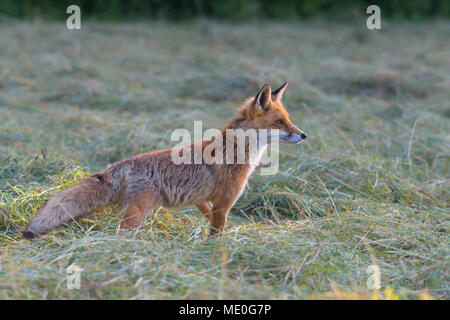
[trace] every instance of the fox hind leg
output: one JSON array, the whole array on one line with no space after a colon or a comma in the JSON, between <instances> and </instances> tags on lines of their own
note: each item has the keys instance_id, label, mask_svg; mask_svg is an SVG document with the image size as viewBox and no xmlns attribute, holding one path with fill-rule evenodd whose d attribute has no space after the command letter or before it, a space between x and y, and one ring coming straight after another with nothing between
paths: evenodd
<instances>
[{"instance_id":1,"label":"fox hind leg","mask_svg":"<svg viewBox=\"0 0 450 320\"><path fill-rule=\"evenodd\" d=\"M150 191L145 191L140 194L138 198L134 201L129 203L126 210L122 220L119 228L120 230L127 229L134 229L138 228L146 217L153 207L156 201L154 194Z\"/></svg>"}]
</instances>

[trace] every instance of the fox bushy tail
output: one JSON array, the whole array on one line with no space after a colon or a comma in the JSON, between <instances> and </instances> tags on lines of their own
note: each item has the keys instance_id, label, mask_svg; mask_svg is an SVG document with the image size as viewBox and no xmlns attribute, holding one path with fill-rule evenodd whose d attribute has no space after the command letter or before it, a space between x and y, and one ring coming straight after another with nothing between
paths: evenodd
<instances>
[{"instance_id":1,"label":"fox bushy tail","mask_svg":"<svg viewBox=\"0 0 450 320\"><path fill-rule=\"evenodd\" d=\"M49 200L36 214L32 219L27 228L23 233L23 237L29 239L36 237L37 235L44 234L62 225L62 224L71 222L86 216L98 209L114 204L117 199L117 193L114 189L112 184L108 180L108 175L105 173L100 173L85 179L70 188L59 193Z\"/></svg>"}]
</instances>

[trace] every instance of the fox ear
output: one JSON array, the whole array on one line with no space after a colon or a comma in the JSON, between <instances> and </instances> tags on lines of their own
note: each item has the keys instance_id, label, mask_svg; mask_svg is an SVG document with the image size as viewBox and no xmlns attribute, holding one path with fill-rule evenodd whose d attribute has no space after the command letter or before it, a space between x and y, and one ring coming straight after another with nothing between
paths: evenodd
<instances>
[{"instance_id":1,"label":"fox ear","mask_svg":"<svg viewBox=\"0 0 450 320\"><path fill-rule=\"evenodd\" d=\"M288 85L288 81L285 82L285 83L278 88L272 92L272 96L273 100L278 101L278 102L281 101L283 94Z\"/></svg>"},{"instance_id":2,"label":"fox ear","mask_svg":"<svg viewBox=\"0 0 450 320\"><path fill-rule=\"evenodd\" d=\"M270 105L271 99L271 88L269 84L265 84L260 91L255 97L253 106L255 111L260 111L267 110L268 106Z\"/></svg>"}]
</instances>

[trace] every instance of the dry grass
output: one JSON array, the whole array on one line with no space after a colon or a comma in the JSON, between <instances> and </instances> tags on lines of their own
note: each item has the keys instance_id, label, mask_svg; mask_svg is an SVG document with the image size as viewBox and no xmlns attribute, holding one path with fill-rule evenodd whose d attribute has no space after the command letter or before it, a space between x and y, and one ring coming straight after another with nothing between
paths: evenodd
<instances>
[{"instance_id":1,"label":"dry grass","mask_svg":"<svg viewBox=\"0 0 450 320\"><path fill-rule=\"evenodd\" d=\"M204 21L183 25L149 24L84 24L81 32L68 31L63 24L5 22L0 25L0 290L0 298L124 298L129 299L152 298L261 299L346 298L449 298L449 228L450 30L448 22L399 25L387 22L381 31L368 31L363 21L357 26L332 25L319 22L285 25L272 23L227 25ZM19 233L38 207L55 192L123 157L172 145L169 138L173 128L193 128L193 120L203 120L206 127L220 127L244 98L255 93L263 83L281 84L286 78L290 83L285 101L295 123L309 134L308 141L300 146L283 146L279 175L267 177L255 175L232 212L226 234L219 241L205 239L208 227L195 209L153 212L137 233L114 234L121 214L112 208L32 242L21 240ZM83 268L81 291L66 289L66 267L74 262ZM378 293L366 288L367 267L373 264L380 266L382 288Z\"/></svg>"}]
</instances>

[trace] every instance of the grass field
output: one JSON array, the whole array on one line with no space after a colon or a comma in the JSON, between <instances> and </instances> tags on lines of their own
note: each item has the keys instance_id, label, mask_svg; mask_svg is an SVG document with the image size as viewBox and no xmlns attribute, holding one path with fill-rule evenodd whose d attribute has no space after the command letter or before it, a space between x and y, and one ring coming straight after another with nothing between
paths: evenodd
<instances>
[{"instance_id":1,"label":"grass field","mask_svg":"<svg viewBox=\"0 0 450 320\"><path fill-rule=\"evenodd\" d=\"M297 24L254 23L231 25L203 21L187 24L111 24L83 23L81 31L68 31L63 23L1 21L0 28L0 299L143 299L201 299L327 299L332 298L449 299L449 275L450 41L450 23L442 21L415 24L383 22L383 30L368 31L363 20L341 25L314 21ZM231 213L226 233L218 240L205 238L209 227L195 208L177 211L161 209L152 213L138 232L114 233L122 215L113 207L29 243L19 235L38 207L56 192L124 157L174 145L169 138L175 128L193 129L193 120L203 120L205 127L220 128L246 96L254 95L265 82L277 86L289 79L285 102L294 122L309 135L305 144L282 146L280 173L272 177L255 174ZM67 267L73 263L83 268L80 290L67 289ZM366 286L368 266L377 265L381 273L381 290L371 290Z\"/></svg>"}]
</instances>

